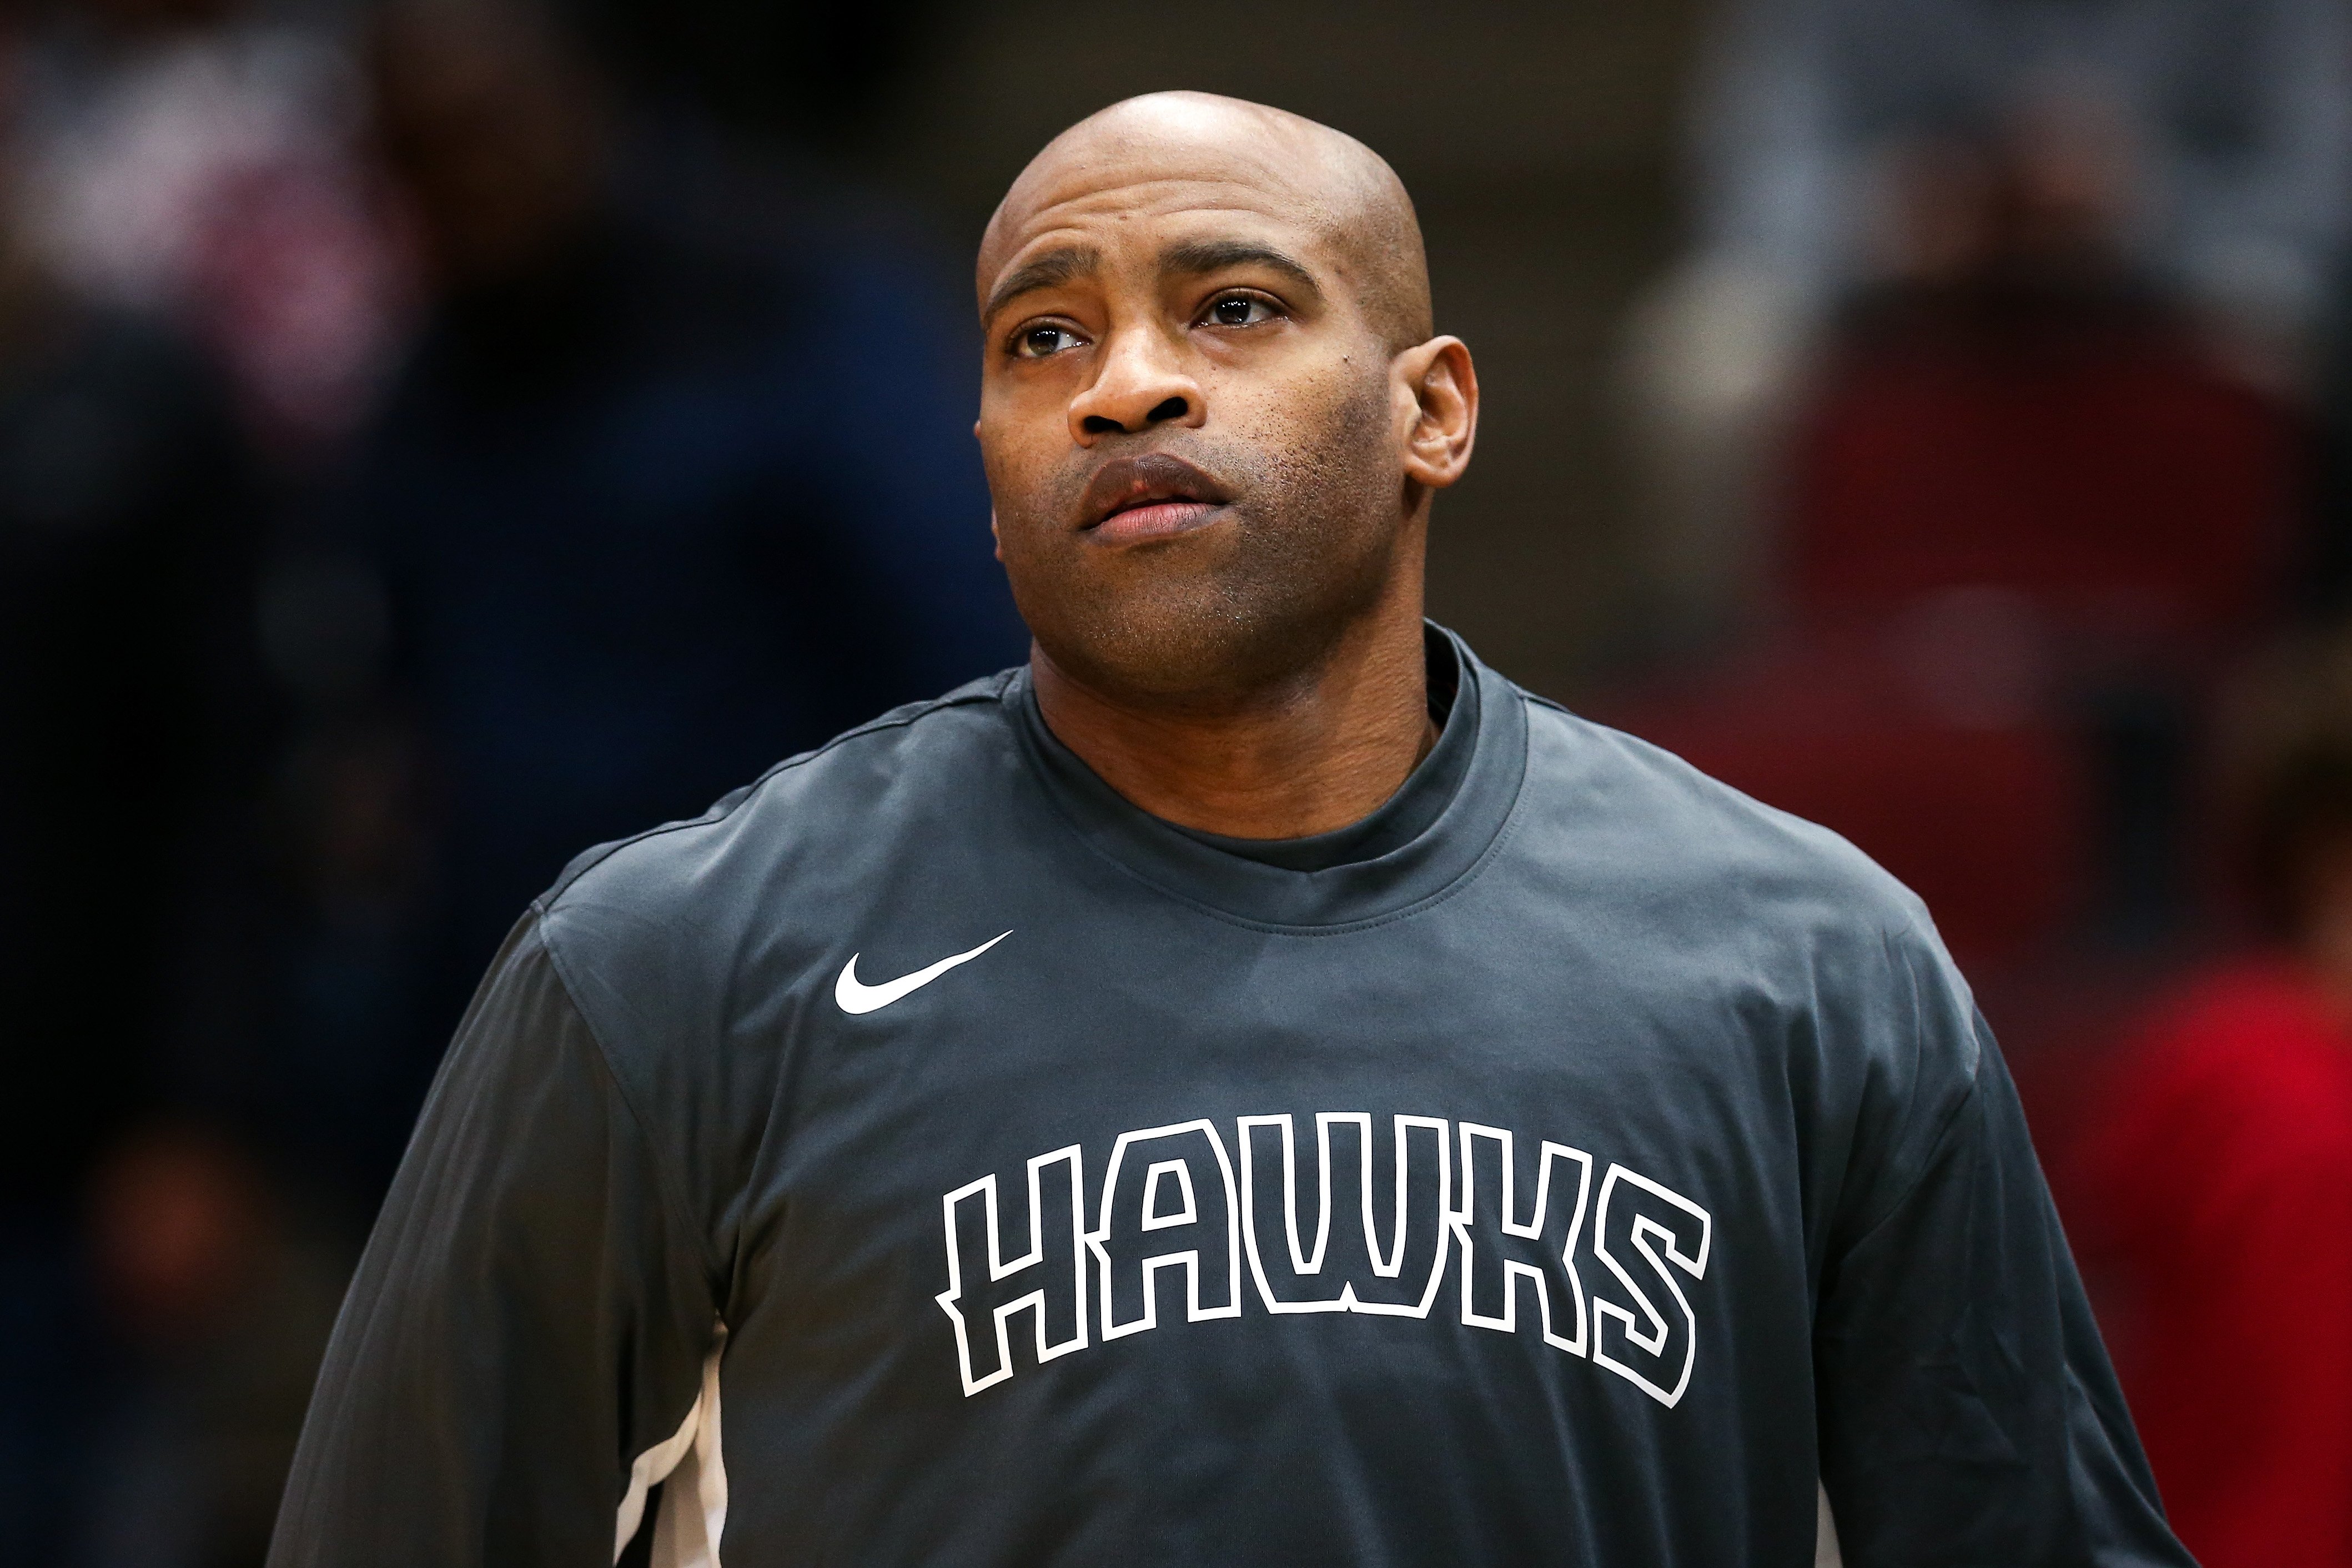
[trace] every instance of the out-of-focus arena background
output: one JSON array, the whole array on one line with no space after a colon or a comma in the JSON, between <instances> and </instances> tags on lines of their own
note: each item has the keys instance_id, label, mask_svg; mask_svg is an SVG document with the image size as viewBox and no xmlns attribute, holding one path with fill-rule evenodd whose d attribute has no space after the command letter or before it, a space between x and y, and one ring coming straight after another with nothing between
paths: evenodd
<instances>
[{"instance_id":1,"label":"out-of-focus arena background","mask_svg":"<svg viewBox=\"0 0 2352 1568\"><path fill-rule=\"evenodd\" d=\"M440 1048L506 926L580 847L701 808L772 762L878 710L1018 660L1025 645L988 550L968 258L996 195L1050 133L1125 94L1191 86L1275 102L1354 132L1391 159L1420 204L1443 325L1473 345L1488 400L1475 468L1436 509L1432 610L1509 675L1850 836L1924 895L2006 1046L2170 1507L2208 1563L2266 1563L2351 1491L2352 1064L2352 646L2337 630L2352 574L2351 13L2335 0L1568 0L1557 5L801 5L790 0L10 0L0 15L0 1560L100 1568L238 1568L259 1562L318 1352Z\"/></svg>"}]
</instances>

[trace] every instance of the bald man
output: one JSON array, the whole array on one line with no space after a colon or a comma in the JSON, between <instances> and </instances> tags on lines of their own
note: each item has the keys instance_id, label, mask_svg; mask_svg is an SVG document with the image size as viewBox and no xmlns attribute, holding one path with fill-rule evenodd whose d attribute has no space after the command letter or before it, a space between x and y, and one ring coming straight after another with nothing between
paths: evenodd
<instances>
[{"instance_id":1,"label":"bald man","mask_svg":"<svg viewBox=\"0 0 2352 1568\"><path fill-rule=\"evenodd\" d=\"M1177 93L1120 103L1056 138L1017 180L983 240L982 440L1001 556L1035 641L1028 665L875 720L680 823L583 854L517 926L455 1044L343 1312L284 1508L278 1568L598 1564L1653 1564L1793 1568L1813 1562L1824 1487L1851 1564L2186 1564L2165 1527L1996 1051L1919 904L1844 844L1519 690L1421 616L1429 505L1469 461L1479 396L1467 349L1433 329L1412 205L1378 157L1328 129L1250 104Z\"/></svg>"}]
</instances>

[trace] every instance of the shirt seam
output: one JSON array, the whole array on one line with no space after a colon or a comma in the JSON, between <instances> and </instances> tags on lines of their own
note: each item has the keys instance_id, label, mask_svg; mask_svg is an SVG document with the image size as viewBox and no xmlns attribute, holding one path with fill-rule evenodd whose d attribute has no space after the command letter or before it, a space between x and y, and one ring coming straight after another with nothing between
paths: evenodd
<instances>
[{"instance_id":1,"label":"shirt seam","mask_svg":"<svg viewBox=\"0 0 2352 1568\"><path fill-rule=\"evenodd\" d=\"M1980 1080L1972 1079L1967 1091L1959 1098L1938 1128L1917 1174L1908 1181L1899 1194L1889 1203L1886 1209L1844 1247L1843 1256L1850 1257L1867 1247L1873 1239L1901 1215L1907 1205L1923 1189L1950 1149L1950 1142L1963 1118L1979 1104Z\"/></svg>"},{"instance_id":2,"label":"shirt seam","mask_svg":"<svg viewBox=\"0 0 2352 1568\"><path fill-rule=\"evenodd\" d=\"M540 942L565 999L594 1048L595 1058L635 1130L672 1219L694 1243L693 1248L717 1310L725 1293L720 1283L731 1279L731 1271L719 1269L701 1226L686 1200L683 1185L664 1158L659 1142L651 1134L650 1124L614 1065L609 1045L580 999L544 911L541 909L538 925Z\"/></svg>"},{"instance_id":3,"label":"shirt seam","mask_svg":"<svg viewBox=\"0 0 2352 1568\"><path fill-rule=\"evenodd\" d=\"M1863 1247L1898 1215L1925 1185L1948 1151L1948 1144L1964 1116L1979 1101L1983 1079L1984 1050L1980 1039L1969 1070L1967 1089L1943 1116L1929 1141L1927 1152L1916 1174L1912 1176L1881 1213L1843 1249L1848 1256ZM1906 962L1900 965L1909 989L1914 1020L1910 1037L1916 1057L1920 1054L1925 1027L1919 986L1912 965ZM1894 938L1898 934L1919 935L1916 927L1906 927L1902 933L1882 929L1882 945L1892 964ZM1972 1015L1969 1027L1972 1035L1978 1026Z\"/></svg>"},{"instance_id":4,"label":"shirt seam","mask_svg":"<svg viewBox=\"0 0 2352 1568\"><path fill-rule=\"evenodd\" d=\"M908 727L935 712L980 702L1001 702L1004 689L1018 668L984 679L991 683L987 689L947 695L886 713L843 732L814 749L782 759L696 817L661 824L583 853L593 856L568 870L530 905L541 911L593 870L624 850L668 834L715 825L731 816L773 779L790 770L811 763L852 741L887 730Z\"/></svg>"}]
</instances>

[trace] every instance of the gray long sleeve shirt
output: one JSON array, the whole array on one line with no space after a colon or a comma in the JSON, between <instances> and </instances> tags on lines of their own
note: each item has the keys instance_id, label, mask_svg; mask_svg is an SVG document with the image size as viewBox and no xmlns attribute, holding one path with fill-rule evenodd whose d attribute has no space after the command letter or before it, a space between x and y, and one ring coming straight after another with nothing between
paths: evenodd
<instances>
[{"instance_id":1,"label":"gray long sleeve shirt","mask_svg":"<svg viewBox=\"0 0 2352 1568\"><path fill-rule=\"evenodd\" d=\"M1454 692L1439 744L1394 799L1361 824L1321 838L1256 846L1183 832L1137 812L1054 740L1019 670L899 711L779 767L703 817L584 855L517 929L461 1029L344 1310L283 1510L275 1568L601 1566L646 1531L656 1563L1647 1564L1798 1568L1812 1561L1818 1475L1853 1564L2180 1564L2061 1237L2002 1062L1916 901L1836 837L1740 797L1658 751L1532 699L1433 633L1433 675Z\"/></svg>"}]
</instances>

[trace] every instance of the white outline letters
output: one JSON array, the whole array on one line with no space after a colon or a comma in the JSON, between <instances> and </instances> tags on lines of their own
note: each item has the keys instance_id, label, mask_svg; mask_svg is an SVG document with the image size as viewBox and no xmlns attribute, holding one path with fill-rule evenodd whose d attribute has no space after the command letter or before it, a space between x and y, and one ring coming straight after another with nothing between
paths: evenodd
<instances>
[{"instance_id":1,"label":"white outline letters","mask_svg":"<svg viewBox=\"0 0 2352 1568\"><path fill-rule=\"evenodd\" d=\"M1187 1321L1241 1316L1239 1204L1234 1168L1213 1122L1199 1120L1119 1135L1102 1179L1098 1225L1084 1237L1097 1264L1102 1339L1107 1342L1157 1327L1157 1275L1163 1269L1181 1268L1185 1273ZM1224 1228L1223 1304L1202 1307L1204 1283L1213 1287L1217 1262L1213 1235L1210 1245L1132 1259L1142 1301L1141 1316L1122 1321L1118 1319L1118 1273L1123 1272L1111 1251L1115 1215L1129 1149L1131 1145L1203 1138L1221 1178ZM1136 1228L1139 1234L1192 1225L1209 1228L1194 1201L1193 1156L1154 1162L1148 1167ZM1163 1176L1172 1169L1179 1174L1186 1205L1180 1215L1161 1215L1154 1205Z\"/></svg>"},{"instance_id":2,"label":"white outline letters","mask_svg":"<svg viewBox=\"0 0 2352 1568\"><path fill-rule=\"evenodd\" d=\"M1201 1119L1118 1134L1088 1208L1083 1149L1076 1143L1027 1161L1028 1251L1007 1260L994 1173L964 1184L941 1199L949 1288L935 1298L953 1326L962 1390L969 1397L1013 1376L1012 1318L1029 1312L1039 1365L1076 1350L1158 1329L1160 1274L1181 1270L1186 1322L1243 1317L1244 1255L1258 1301L1270 1315L1356 1312L1426 1320L1449 1273L1456 1271L1461 1325L1510 1335L1532 1326L1548 1346L1601 1366L1671 1409L1688 1389L1697 1357L1698 1319L1683 1282L1705 1278L1712 1243L1712 1215L1698 1204L1616 1163L1609 1164L1594 1202L1594 1156L1561 1142L1533 1139L1532 1191L1522 1195L1518 1137L1508 1128L1395 1114L1387 1145L1393 1203L1382 1231L1371 1113L1317 1112L1314 1193L1301 1194L1296 1119L1289 1113L1237 1117L1238 1174L1215 1121ZM974 1373L973 1324L995 1344L992 1371ZM1580 1246L1607 1270L1589 1292L1577 1263ZM1069 1202L1068 1254L1063 1254L1059 1202ZM1311 1239L1300 1223L1307 1203L1315 1206ZM1494 1184L1482 1205L1481 1167Z\"/></svg>"},{"instance_id":3,"label":"white outline letters","mask_svg":"<svg viewBox=\"0 0 2352 1568\"><path fill-rule=\"evenodd\" d=\"M1528 1220L1516 1220L1516 1162L1512 1131L1464 1121L1460 1124L1460 1205L1448 1215L1461 1249L1461 1321L1466 1325L1507 1332L1516 1332L1521 1279L1529 1282L1539 1311L1542 1339L1555 1348L1580 1357L1588 1352L1586 1300L1573 1258L1581 1234L1591 1181L1592 1159L1588 1152L1549 1141L1541 1142L1538 1155L1538 1177ZM1475 1305L1482 1249L1474 1232L1476 1226L1475 1138L1496 1144L1499 1171L1496 1214L1500 1235L1490 1235L1489 1246L1500 1264L1500 1314L1480 1313ZM1544 1244L1558 1203L1566 1203L1564 1186L1554 1188L1555 1166L1573 1164L1577 1182L1563 1241L1556 1255ZM1565 1295L1573 1310L1574 1332L1561 1335L1553 1314L1554 1282L1546 1271L1556 1264L1565 1279ZM1538 1241L1538 1265L1519 1261L1505 1236Z\"/></svg>"},{"instance_id":4,"label":"white outline letters","mask_svg":"<svg viewBox=\"0 0 2352 1568\"><path fill-rule=\"evenodd\" d=\"M1687 1387L1696 1354L1696 1322L1689 1302L1666 1266L1665 1259L1694 1279L1704 1277L1711 1241L1711 1219L1707 1212L1679 1194L1614 1163L1604 1179L1596 1213L1593 1252L1624 1288L1649 1325L1646 1332L1636 1325L1633 1314L1621 1306L1596 1299L1593 1305L1597 1322L1592 1359L1596 1363L1624 1377L1668 1407L1675 1405ZM1648 1378L1642 1371L1609 1353L1602 1321L1619 1322L1626 1341L1648 1356L1667 1357L1671 1326L1609 1247L1609 1216L1621 1179L1697 1221L1697 1244L1695 1257L1680 1250L1675 1234L1645 1214L1634 1215L1628 1239L1672 1296L1681 1314L1684 1349L1680 1373L1671 1391ZM1653 1237L1665 1242L1664 1260L1651 1246Z\"/></svg>"},{"instance_id":5,"label":"white outline letters","mask_svg":"<svg viewBox=\"0 0 2352 1568\"><path fill-rule=\"evenodd\" d=\"M969 1396L1013 1376L1013 1365L1008 1321L1016 1312L1030 1311L1034 1318L1036 1358L1041 1364L1087 1344L1087 1274L1083 1228L1083 1157L1080 1145L1072 1145L1027 1161L1029 1251L1018 1258L1004 1260L996 1176L991 1173L944 1195L942 1204L950 1288L934 1298L953 1323L964 1394ZM996 1307L992 1313L997 1358L996 1370L979 1379L973 1375L967 1321L956 1304L964 1298L963 1268L958 1240L957 1208L976 1197L983 1201L987 1280L992 1284L1033 1268L1040 1268L1036 1289ZM1044 1228L1044 1168L1058 1163L1067 1163L1074 1336L1057 1342L1047 1340L1050 1298L1056 1282L1048 1263Z\"/></svg>"}]
</instances>

